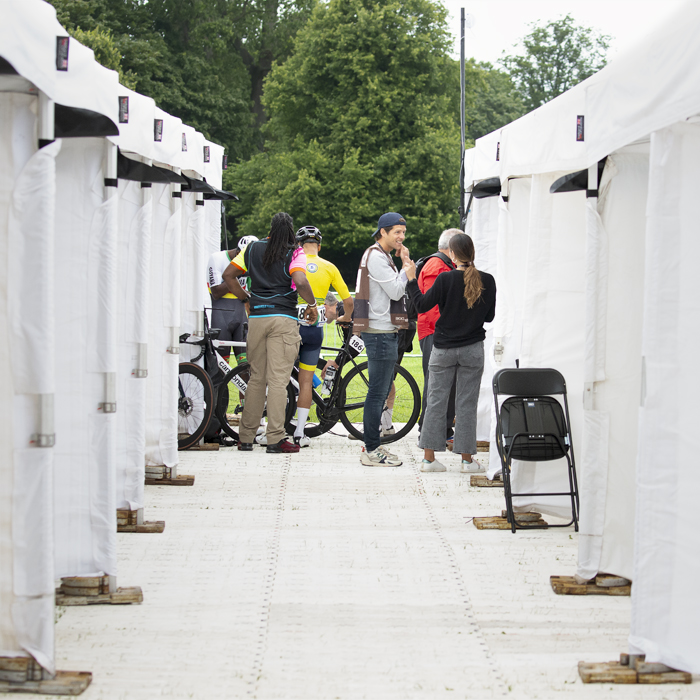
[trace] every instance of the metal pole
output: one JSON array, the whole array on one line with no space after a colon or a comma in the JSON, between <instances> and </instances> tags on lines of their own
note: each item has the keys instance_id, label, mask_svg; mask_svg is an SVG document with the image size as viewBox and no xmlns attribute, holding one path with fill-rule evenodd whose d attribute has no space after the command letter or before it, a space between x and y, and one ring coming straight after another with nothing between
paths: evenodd
<instances>
[{"instance_id":1,"label":"metal pole","mask_svg":"<svg viewBox=\"0 0 700 700\"><path fill-rule=\"evenodd\" d=\"M465 109L465 9L461 7L461 26L460 49L460 120L461 132L460 155L460 205L459 209L460 221L460 228L462 227L464 218L466 217L465 204L465 172L464 165L465 143L466 120Z\"/></svg>"}]
</instances>

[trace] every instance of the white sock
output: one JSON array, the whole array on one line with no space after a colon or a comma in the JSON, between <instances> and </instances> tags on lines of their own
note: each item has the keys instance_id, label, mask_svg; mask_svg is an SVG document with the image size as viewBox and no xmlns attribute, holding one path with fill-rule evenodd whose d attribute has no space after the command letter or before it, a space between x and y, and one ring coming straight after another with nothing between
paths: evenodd
<instances>
[{"instance_id":1,"label":"white sock","mask_svg":"<svg viewBox=\"0 0 700 700\"><path fill-rule=\"evenodd\" d=\"M392 424L392 419L393 409L389 409L386 405L382 413L381 420L381 425L384 430L391 428Z\"/></svg>"},{"instance_id":2,"label":"white sock","mask_svg":"<svg viewBox=\"0 0 700 700\"><path fill-rule=\"evenodd\" d=\"M300 438L304 436L304 429L306 424L310 409L306 408L297 407L297 425L295 431L294 436Z\"/></svg>"}]
</instances>

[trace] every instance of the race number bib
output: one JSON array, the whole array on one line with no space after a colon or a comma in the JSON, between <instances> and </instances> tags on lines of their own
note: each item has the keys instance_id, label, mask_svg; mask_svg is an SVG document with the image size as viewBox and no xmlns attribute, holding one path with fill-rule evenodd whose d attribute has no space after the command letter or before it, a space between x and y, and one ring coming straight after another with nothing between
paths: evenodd
<instances>
[{"instance_id":1,"label":"race number bib","mask_svg":"<svg viewBox=\"0 0 700 700\"><path fill-rule=\"evenodd\" d=\"M313 325L314 326L321 326L327 323L325 306L317 306L318 316L316 323L312 324L308 323L304 318L306 310L308 306L307 304L297 304L297 318L300 325L307 326Z\"/></svg>"},{"instance_id":2,"label":"race number bib","mask_svg":"<svg viewBox=\"0 0 700 700\"><path fill-rule=\"evenodd\" d=\"M349 348L353 351L358 355L364 350L365 344L361 337L356 335L352 335L350 339L348 344Z\"/></svg>"}]
</instances>

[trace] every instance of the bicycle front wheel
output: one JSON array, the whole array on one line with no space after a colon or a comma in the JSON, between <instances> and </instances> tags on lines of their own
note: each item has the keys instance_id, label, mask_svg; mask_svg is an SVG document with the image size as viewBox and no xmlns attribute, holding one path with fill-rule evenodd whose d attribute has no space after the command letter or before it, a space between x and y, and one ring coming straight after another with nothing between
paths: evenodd
<instances>
[{"instance_id":1,"label":"bicycle front wheel","mask_svg":"<svg viewBox=\"0 0 700 700\"><path fill-rule=\"evenodd\" d=\"M214 409L213 388L210 377L203 368L196 364L187 362L179 364L178 389L178 449L187 449L197 444L207 429Z\"/></svg>"},{"instance_id":2,"label":"bicycle front wheel","mask_svg":"<svg viewBox=\"0 0 700 700\"><path fill-rule=\"evenodd\" d=\"M224 400L222 391L222 398L217 402L216 415L219 420L222 430L229 436L238 441L239 437L239 424L245 399L245 395L250 378L250 365L246 362L238 365L225 375L224 385L228 387L228 401ZM293 385L289 383L286 388L287 400L285 415L285 425L287 425L293 416L296 409L296 396ZM266 417L266 407L262 415Z\"/></svg>"},{"instance_id":3,"label":"bicycle front wheel","mask_svg":"<svg viewBox=\"0 0 700 700\"><path fill-rule=\"evenodd\" d=\"M421 397L420 390L415 380L407 370L399 365L395 365L394 385L395 391L392 417L396 432L381 438L381 443L389 443L400 439L409 433L418 420L421 407ZM360 440L364 439L363 423L365 402L369 383L367 361L355 366L343 377L339 403L341 421L350 434Z\"/></svg>"}]
</instances>

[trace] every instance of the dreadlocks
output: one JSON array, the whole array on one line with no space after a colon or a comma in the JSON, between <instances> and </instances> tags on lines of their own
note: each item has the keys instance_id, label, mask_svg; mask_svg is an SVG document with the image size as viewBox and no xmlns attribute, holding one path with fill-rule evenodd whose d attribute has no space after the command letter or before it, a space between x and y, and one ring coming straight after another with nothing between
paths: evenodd
<instances>
[{"instance_id":1,"label":"dreadlocks","mask_svg":"<svg viewBox=\"0 0 700 700\"><path fill-rule=\"evenodd\" d=\"M274 215L272 219L268 242L263 257L262 263L265 268L269 268L275 263L284 259L289 250L296 248L296 243L292 217L283 211Z\"/></svg>"}]
</instances>

